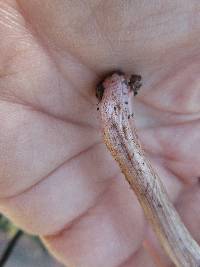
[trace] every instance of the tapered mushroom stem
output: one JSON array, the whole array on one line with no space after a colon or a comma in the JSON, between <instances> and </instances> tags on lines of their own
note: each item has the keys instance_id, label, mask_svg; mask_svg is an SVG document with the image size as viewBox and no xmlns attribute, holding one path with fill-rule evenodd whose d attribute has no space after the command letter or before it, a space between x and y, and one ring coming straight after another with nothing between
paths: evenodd
<instances>
[{"instance_id":1,"label":"tapered mushroom stem","mask_svg":"<svg viewBox=\"0 0 200 267\"><path fill-rule=\"evenodd\" d=\"M168 255L176 266L187 267L200 267L200 248L194 240L182 222L176 210L170 201L166 191L160 179L151 166L147 159L138 139L134 123L134 117L131 110L130 99L131 91L135 89L134 84L130 82L131 80L121 73L114 73L102 82L103 94L100 104L100 111L105 143L107 147L119 165L126 179L135 193L140 203L149 222L152 226L161 244Z\"/></svg>"}]
</instances>

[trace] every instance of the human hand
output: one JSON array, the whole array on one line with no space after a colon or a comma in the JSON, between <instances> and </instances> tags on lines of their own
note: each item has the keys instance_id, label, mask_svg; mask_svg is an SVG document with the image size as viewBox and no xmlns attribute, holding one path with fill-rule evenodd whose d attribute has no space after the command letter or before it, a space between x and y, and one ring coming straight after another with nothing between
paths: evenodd
<instances>
[{"instance_id":1,"label":"human hand","mask_svg":"<svg viewBox=\"0 0 200 267\"><path fill-rule=\"evenodd\" d=\"M40 236L52 252L67 266L95 267L170 266L170 262L163 254L148 226L138 202L126 183L117 166L102 142L98 113L96 110L95 85L102 73L119 68L128 73L137 73L143 75L143 86L134 102L139 137L154 167L160 175L173 202L196 240L200 239L198 228L199 214L198 198L199 194L198 180L199 174L199 92L198 88L199 64L199 10L197 1L165 1L160 3L152 1L86 1L45 1L5 0L0 2L0 117L1 124L0 137L0 210L26 231Z\"/></svg>"}]
</instances>

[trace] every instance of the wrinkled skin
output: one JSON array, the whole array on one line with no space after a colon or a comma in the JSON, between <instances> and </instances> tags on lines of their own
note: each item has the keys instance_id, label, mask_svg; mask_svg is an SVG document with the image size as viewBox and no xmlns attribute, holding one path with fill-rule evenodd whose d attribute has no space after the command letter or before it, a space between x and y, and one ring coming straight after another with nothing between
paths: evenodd
<instances>
[{"instance_id":1,"label":"wrinkled skin","mask_svg":"<svg viewBox=\"0 0 200 267\"><path fill-rule=\"evenodd\" d=\"M29 232L40 235L51 252L67 266L88 267L134 267L173 266L162 251L147 223L138 202L121 175L118 167L106 149L102 141L99 115L96 109L95 86L102 74L114 69L121 69L128 73L135 73L143 75L143 85L133 104L137 120L138 133L147 154L166 187L170 197L193 236L199 242L200 207L199 203L200 149L200 104L200 5L198 0L153 1L141 0L128 1L112 0L108 1L28 0L0 0L0 193L0 210L19 226Z\"/></svg>"}]
</instances>

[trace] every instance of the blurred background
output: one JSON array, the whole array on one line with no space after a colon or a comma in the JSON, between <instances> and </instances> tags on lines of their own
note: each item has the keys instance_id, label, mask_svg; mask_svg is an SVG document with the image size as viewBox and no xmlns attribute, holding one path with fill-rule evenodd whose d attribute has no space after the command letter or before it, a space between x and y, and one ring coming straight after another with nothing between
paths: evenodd
<instances>
[{"instance_id":1,"label":"blurred background","mask_svg":"<svg viewBox=\"0 0 200 267\"><path fill-rule=\"evenodd\" d=\"M38 237L29 235L25 233L12 224L10 221L1 214L0 215L0 267L65 267L58 263L48 252L43 245Z\"/></svg>"}]
</instances>

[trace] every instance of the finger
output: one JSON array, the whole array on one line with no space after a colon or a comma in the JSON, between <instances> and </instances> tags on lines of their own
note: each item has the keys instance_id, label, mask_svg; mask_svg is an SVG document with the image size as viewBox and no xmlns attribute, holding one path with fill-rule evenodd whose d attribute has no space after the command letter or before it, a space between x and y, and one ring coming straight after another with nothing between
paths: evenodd
<instances>
[{"instance_id":1,"label":"finger","mask_svg":"<svg viewBox=\"0 0 200 267\"><path fill-rule=\"evenodd\" d=\"M94 205L114 179L119 171L113 163L113 159L108 155L106 149L103 144L96 144L67 161L57 168L43 179L30 187L20 194L18 194L14 197L9 197L0 199L0 209L17 224L22 227L27 231L35 234L44 235L49 235L61 230L64 226L83 214ZM111 166L109 168L105 166Z\"/></svg>"},{"instance_id":2,"label":"finger","mask_svg":"<svg viewBox=\"0 0 200 267\"><path fill-rule=\"evenodd\" d=\"M45 242L50 249L54 251L55 255L64 263L80 266L109 266L115 266L119 263L121 264L129 258L140 247L145 229L145 225L143 215L140 206L127 185L121 177L115 177L110 181L104 182L102 187L101 181L96 181L96 188L92 180L86 184L87 179L82 173L84 182L80 183L73 180L80 177L73 177L72 181L68 181L64 184L62 180L52 178L54 182L51 186L51 181L38 184L38 187L32 188L32 192L28 192L12 199L4 201L0 203L1 208L13 218L17 222L26 229L42 235L49 235L44 237ZM100 186L101 193L95 198L97 190ZM74 170L74 164L70 167ZM89 202L90 206L86 207Z\"/></svg>"},{"instance_id":3,"label":"finger","mask_svg":"<svg viewBox=\"0 0 200 267\"><path fill-rule=\"evenodd\" d=\"M127 261L139 248L143 239L143 235L146 225L140 208L136 200L133 196L131 191L129 191L128 186L123 180L113 182L108 190L104 194L95 207L87 211L88 212L63 229L60 233L52 236L47 236L43 238L44 242L63 263L74 266L108 266L112 267L119 266L123 266Z\"/></svg>"}]
</instances>

